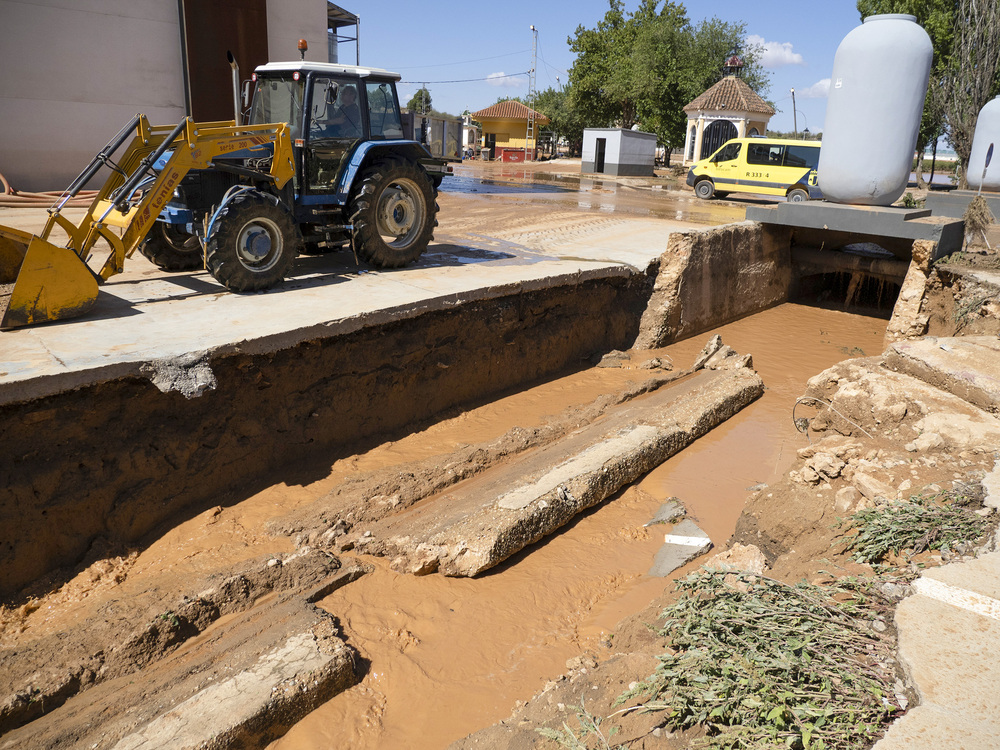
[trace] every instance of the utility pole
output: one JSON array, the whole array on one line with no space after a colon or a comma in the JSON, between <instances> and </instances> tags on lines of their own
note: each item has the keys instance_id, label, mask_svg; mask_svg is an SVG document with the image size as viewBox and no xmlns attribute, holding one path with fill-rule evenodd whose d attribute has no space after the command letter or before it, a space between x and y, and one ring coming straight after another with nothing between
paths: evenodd
<instances>
[{"instance_id":1,"label":"utility pole","mask_svg":"<svg viewBox=\"0 0 1000 750\"><path fill-rule=\"evenodd\" d=\"M529 82L527 98L529 110L526 128L526 135L524 153L524 161L528 162L529 144L534 141L535 133L534 103L536 80L536 65L538 30L532 25L529 27L533 34L533 40L531 66L529 73Z\"/></svg>"},{"instance_id":2,"label":"utility pole","mask_svg":"<svg viewBox=\"0 0 1000 750\"><path fill-rule=\"evenodd\" d=\"M793 106L793 131L796 138L797 136L797 116L795 106L795 92L794 88L790 88Z\"/></svg>"}]
</instances>

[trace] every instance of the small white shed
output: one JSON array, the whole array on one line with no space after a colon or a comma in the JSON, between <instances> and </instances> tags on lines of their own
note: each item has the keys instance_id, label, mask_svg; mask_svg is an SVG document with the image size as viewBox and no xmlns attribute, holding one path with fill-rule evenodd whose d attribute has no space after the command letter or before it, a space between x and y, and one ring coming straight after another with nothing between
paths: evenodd
<instances>
[{"instance_id":1,"label":"small white shed","mask_svg":"<svg viewBox=\"0 0 1000 750\"><path fill-rule=\"evenodd\" d=\"M589 128L584 130L583 136L581 172L606 174L619 176L652 176L657 142L656 134L617 128Z\"/></svg>"}]
</instances>

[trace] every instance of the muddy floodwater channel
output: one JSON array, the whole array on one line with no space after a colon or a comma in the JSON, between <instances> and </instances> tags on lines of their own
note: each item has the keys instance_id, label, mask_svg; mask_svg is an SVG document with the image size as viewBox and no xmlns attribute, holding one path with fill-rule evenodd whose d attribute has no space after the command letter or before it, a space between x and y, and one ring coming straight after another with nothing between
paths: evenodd
<instances>
[{"instance_id":1,"label":"muddy floodwater channel","mask_svg":"<svg viewBox=\"0 0 1000 750\"><path fill-rule=\"evenodd\" d=\"M527 700L564 669L567 661L584 653L599 655L610 647L617 622L647 606L670 583L646 574L663 539L662 527L645 527L665 498L675 495L718 546L731 535L751 486L770 483L785 471L806 439L794 429L790 410L808 378L841 359L880 352L885 323L873 317L787 304L713 331L737 351L750 353L768 389L762 398L630 487L544 541L477 579L401 575L391 570L384 559L372 559L374 571L323 600L320 605L339 619L347 639L364 658L365 674L360 684L329 701L296 725L272 750L345 746L361 748L438 748L509 715L515 702ZM515 426L529 427L558 412L646 374L637 365L655 355L685 367L697 354L708 334L653 352L635 353L623 369L589 369L540 385L438 423L424 431L334 465L331 477L355 470L384 468L452 449L457 444L487 440Z\"/></svg>"}]
</instances>

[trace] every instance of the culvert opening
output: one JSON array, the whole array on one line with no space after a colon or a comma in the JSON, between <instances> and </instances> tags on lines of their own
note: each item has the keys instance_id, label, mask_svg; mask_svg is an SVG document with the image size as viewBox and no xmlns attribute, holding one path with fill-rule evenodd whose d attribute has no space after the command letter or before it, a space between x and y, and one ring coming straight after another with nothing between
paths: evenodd
<instances>
[{"instance_id":1,"label":"culvert opening","mask_svg":"<svg viewBox=\"0 0 1000 750\"><path fill-rule=\"evenodd\" d=\"M793 279L789 297L796 302L859 312L886 319L890 318L908 268L909 263L874 243L859 243L836 249L801 246L792 248Z\"/></svg>"}]
</instances>

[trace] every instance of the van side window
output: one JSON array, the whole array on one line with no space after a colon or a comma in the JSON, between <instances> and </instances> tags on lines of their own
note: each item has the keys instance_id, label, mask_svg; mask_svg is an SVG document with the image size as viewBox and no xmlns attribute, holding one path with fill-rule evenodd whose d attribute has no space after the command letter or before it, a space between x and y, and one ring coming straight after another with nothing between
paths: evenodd
<instances>
[{"instance_id":1,"label":"van side window","mask_svg":"<svg viewBox=\"0 0 1000 750\"><path fill-rule=\"evenodd\" d=\"M749 145L747 157L747 163L757 165L781 166L785 148L784 146L771 143L754 143Z\"/></svg>"},{"instance_id":2,"label":"van side window","mask_svg":"<svg viewBox=\"0 0 1000 750\"><path fill-rule=\"evenodd\" d=\"M804 168L808 167L811 171L817 169L820 148L812 146L789 145L786 150L784 166Z\"/></svg>"},{"instance_id":3,"label":"van side window","mask_svg":"<svg viewBox=\"0 0 1000 750\"><path fill-rule=\"evenodd\" d=\"M738 158L742 144L737 142L738 143L729 143L720 150L714 158L713 161L717 163L733 160Z\"/></svg>"}]
</instances>

